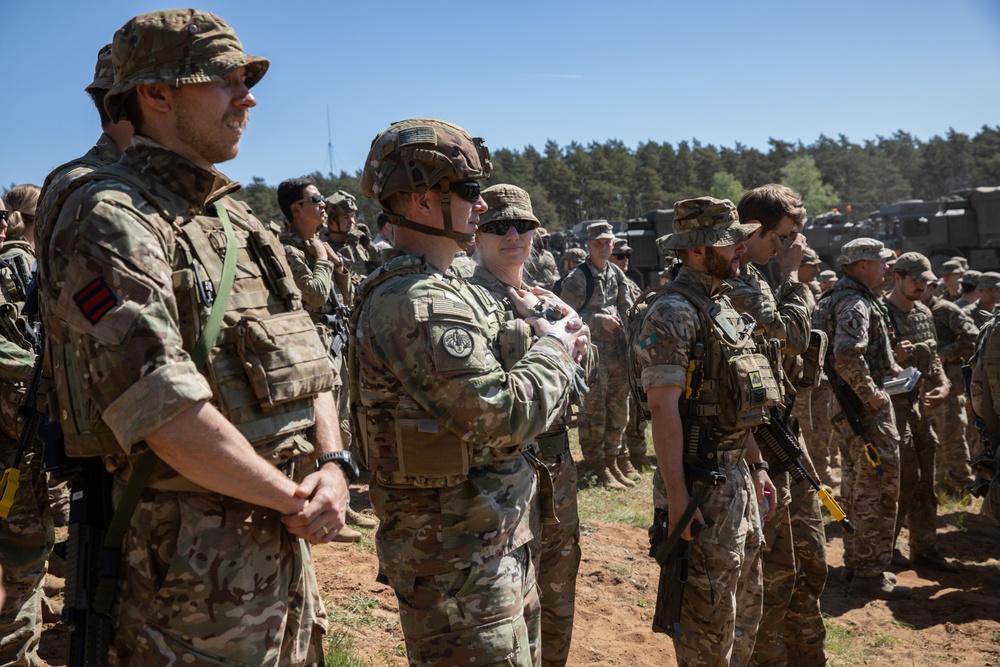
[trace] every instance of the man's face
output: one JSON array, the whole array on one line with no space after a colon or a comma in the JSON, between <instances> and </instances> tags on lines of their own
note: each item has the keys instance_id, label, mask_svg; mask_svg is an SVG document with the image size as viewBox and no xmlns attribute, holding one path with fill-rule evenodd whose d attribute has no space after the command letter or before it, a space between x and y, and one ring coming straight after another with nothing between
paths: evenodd
<instances>
[{"instance_id":1,"label":"man's face","mask_svg":"<svg viewBox=\"0 0 1000 667\"><path fill-rule=\"evenodd\" d=\"M826 291L833 288L837 284L837 280L835 277L834 279L824 280L820 281L821 290Z\"/></svg>"},{"instance_id":2,"label":"man's face","mask_svg":"<svg viewBox=\"0 0 1000 667\"><path fill-rule=\"evenodd\" d=\"M291 229L296 235L303 239L308 239L313 237L322 225L326 222L327 214L325 204L321 194L316 186L310 184L302 192L300 201L292 204L291 209L292 218Z\"/></svg>"},{"instance_id":3,"label":"man's face","mask_svg":"<svg viewBox=\"0 0 1000 667\"><path fill-rule=\"evenodd\" d=\"M602 268L608 262L613 250L613 239L609 238L594 240L588 240L587 244L590 255L595 264Z\"/></svg>"},{"instance_id":4,"label":"man's face","mask_svg":"<svg viewBox=\"0 0 1000 667\"><path fill-rule=\"evenodd\" d=\"M480 195L474 203L453 193L449 198L451 217L451 224L454 231L464 234L475 234L480 215L488 210L488 206ZM438 206L437 227L444 228L443 214L440 213L440 193L435 188L427 191L437 198Z\"/></svg>"},{"instance_id":5,"label":"man's face","mask_svg":"<svg viewBox=\"0 0 1000 667\"><path fill-rule=\"evenodd\" d=\"M874 291L878 292L884 285L887 265L887 260L858 260L854 275L859 279L868 287Z\"/></svg>"},{"instance_id":6,"label":"man's face","mask_svg":"<svg viewBox=\"0 0 1000 667\"><path fill-rule=\"evenodd\" d=\"M610 260L625 272L628 271L630 262L631 250L623 253L613 254L611 255Z\"/></svg>"},{"instance_id":7,"label":"man's face","mask_svg":"<svg viewBox=\"0 0 1000 667\"><path fill-rule=\"evenodd\" d=\"M346 234L356 226L356 212L352 212L348 213L339 213L329 220L330 231L337 233Z\"/></svg>"},{"instance_id":8,"label":"man's face","mask_svg":"<svg viewBox=\"0 0 1000 667\"><path fill-rule=\"evenodd\" d=\"M793 239L797 234L794 221L790 216L784 216L779 222L777 226L766 232L759 229L745 240L746 254L749 260L757 264L765 264L776 255L780 247L789 239Z\"/></svg>"},{"instance_id":9,"label":"man's face","mask_svg":"<svg viewBox=\"0 0 1000 667\"><path fill-rule=\"evenodd\" d=\"M912 302L921 301L924 293L927 289L927 283L916 279L906 274L895 273L895 289L901 293L905 299Z\"/></svg>"},{"instance_id":10,"label":"man's face","mask_svg":"<svg viewBox=\"0 0 1000 667\"><path fill-rule=\"evenodd\" d=\"M0 245L1 247L6 238L6 234L8 229L8 217L9 213L2 198L0 198Z\"/></svg>"},{"instance_id":11,"label":"man's face","mask_svg":"<svg viewBox=\"0 0 1000 667\"><path fill-rule=\"evenodd\" d=\"M816 279L819 273L819 265L815 264L807 264L809 263L800 265L798 271L798 275L800 282L807 283L811 282Z\"/></svg>"},{"instance_id":12,"label":"man's face","mask_svg":"<svg viewBox=\"0 0 1000 667\"><path fill-rule=\"evenodd\" d=\"M178 139L183 145L182 153L200 166L208 168L215 164L235 158L239 151L239 143L248 121L249 109L256 105L256 101L245 84L245 68L241 67L222 79L206 83L188 84L172 90L174 128Z\"/></svg>"},{"instance_id":13,"label":"man's face","mask_svg":"<svg viewBox=\"0 0 1000 667\"><path fill-rule=\"evenodd\" d=\"M713 277L722 280L733 278L739 275L741 256L748 251L744 241L734 245L715 247L707 247L705 264L707 273Z\"/></svg>"},{"instance_id":14,"label":"man's face","mask_svg":"<svg viewBox=\"0 0 1000 667\"><path fill-rule=\"evenodd\" d=\"M487 231L480 227L476 234L476 240L479 250L487 267L492 268L520 269L531 254L533 233L530 229L521 235L512 224L503 234L498 234ZM497 222L509 222L507 221L495 221L486 227L488 228Z\"/></svg>"},{"instance_id":15,"label":"man's face","mask_svg":"<svg viewBox=\"0 0 1000 667\"><path fill-rule=\"evenodd\" d=\"M1000 287L991 287L980 290L980 305L986 310L992 310L997 304L999 298L1000 300Z\"/></svg>"},{"instance_id":16,"label":"man's face","mask_svg":"<svg viewBox=\"0 0 1000 667\"><path fill-rule=\"evenodd\" d=\"M961 291L960 283L963 272L952 272L950 273L943 273L941 276L941 281L951 296L957 296Z\"/></svg>"}]
</instances>

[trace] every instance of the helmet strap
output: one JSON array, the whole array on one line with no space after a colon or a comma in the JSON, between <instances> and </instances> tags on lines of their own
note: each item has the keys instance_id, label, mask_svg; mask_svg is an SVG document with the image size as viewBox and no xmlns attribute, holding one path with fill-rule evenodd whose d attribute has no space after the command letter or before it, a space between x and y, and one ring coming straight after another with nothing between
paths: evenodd
<instances>
[{"instance_id":1,"label":"helmet strap","mask_svg":"<svg viewBox=\"0 0 1000 667\"><path fill-rule=\"evenodd\" d=\"M383 207L384 211L392 224L424 234L452 239L464 250L468 250L474 242L475 238L474 233L461 233L454 231L450 209L450 191L448 179L442 179L440 183L441 191L441 202L443 221L443 229L429 226L409 220Z\"/></svg>"}]
</instances>

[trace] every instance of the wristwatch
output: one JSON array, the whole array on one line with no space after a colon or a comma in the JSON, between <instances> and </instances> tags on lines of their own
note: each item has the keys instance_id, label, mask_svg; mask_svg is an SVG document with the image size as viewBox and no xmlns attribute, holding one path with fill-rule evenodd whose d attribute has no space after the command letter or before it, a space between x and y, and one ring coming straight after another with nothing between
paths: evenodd
<instances>
[{"instance_id":1,"label":"wristwatch","mask_svg":"<svg viewBox=\"0 0 1000 667\"><path fill-rule=\"evenodd\" d=\"M347 478L349 483L354 483L358 480L360 473L358 466L351 452L344 450L339 450L323 454L317 459L316 464L317 470L327 463L333 462L339 465Z\"/></svg>"},{"instance_id":2,"label":"wristwatch","mask_svg":"<svg viewBox=\"0 0 1000 667\"><path fill-rule=\"evenodd\" d=\"M769 465L767 461L762 460L757 462L749 463L749 468L751 472L755 472L760 470L769 471Z\"/></svg>"}]
</instances>

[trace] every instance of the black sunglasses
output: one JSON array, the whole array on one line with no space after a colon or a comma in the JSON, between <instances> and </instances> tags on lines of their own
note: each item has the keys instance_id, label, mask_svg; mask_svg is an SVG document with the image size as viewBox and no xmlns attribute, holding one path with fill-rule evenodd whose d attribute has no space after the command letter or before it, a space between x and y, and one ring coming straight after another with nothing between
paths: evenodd
<instances>
[{"instance_id":1,"label":"black sunglasses","mask_svg":"<svg viewBox=\"0 0 1000 667\"><path fill-rule=\"evenodd\" d=\"M630 258L632 254L631 252L627 252L623 253L615 253L614 256L619 259L621 259Z\"/></svg>"},{"instance_id":2,"label":"black sunglasses","mask_svg":"<svg viewBox=\"0 0 1000 667\"><path fill-rule=\"evenodd\" d=\"M480 231L501 236L506 235L513 225L518 234L527 234L535 228L535 222L524 220L494 220L478 226Z\"/></svg>"},{"instance_id":3,"label":"black sunglasses","mask_svg":"<svg viewBox=\"0 0 1000 667\"><path fill-rule=\"evenodd\" d=\"M1 210L0 211L0 221L6 222L9 218L9 210L5 209Z\"/></svg>"},{"instance_id":4,"label":"black sunglasses","mask_svg":"<svg viewBox=\"0 0 1000 667\"><path fill-rule=\"evenodd\" d=\"M325 201L324 200L323 196L319 194L313 194L294 203L299 204L309 202L314 204L318 204Z\"/></svg>"},{"instance_id":5,"label":"black sunglasses","mask_svg":"<svg viewBox=\"0 0 1000 667\"><path fill-rule=\"evenodd\" d=\"M449 185L450 191L456 194L467 201L474 203L478 201L481 193L481 185L478 181L470 180L470 181L451 183Z\"/></svg>"}]
</instances>

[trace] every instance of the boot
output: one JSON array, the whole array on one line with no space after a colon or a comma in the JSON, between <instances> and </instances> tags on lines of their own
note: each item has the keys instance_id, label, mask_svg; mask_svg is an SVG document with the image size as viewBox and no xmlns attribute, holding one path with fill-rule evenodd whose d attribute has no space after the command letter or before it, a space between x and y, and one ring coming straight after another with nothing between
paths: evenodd
<instances>
[{"instance_id":1,"label":"boot","mask_svg":"<svg viewBox=\"0 0 1000 667\"><path fill-rule=\"evenodd\" d=\"M613 475L609 471L606 463L602 460L593 460L590 464L596 476L598 485L607 489L624 491L627 487L617 481Z\"/></svg>"},{"instance_id":2,"label":"boot","mask_svg":"<svg viewBox=\"0 0 1000 667\"><path fill-rule=\"evenodd\" d=\"M377 520L356 511L349 507L348 508L346 524L350 526L355 526L363 528L375 528L378 524Z\"/></svg>"},{"instance_id":3,"label":"boot","mask_svg":"<svg viewBox=\"0 0 1000 667\"><path fill-rule=\"evenodd\" d=\"M911 556L912 563L918 566L929 567L943 572L956 573L961 571L961 567L956 562L948 560L935 549L933 549Z\"/></svg>"},{"instance_id":4,"label":"boot","mask_svg":"<svg viewBox=\"0 0 1000 667\"><path fill-rule=\"evenodd\" d=\"M617 468L629 479L637 483L642 477L641 473L633 466L629 456L624 453L622 453L617 456L616 460Z\"/></svg>"},{"instance_id":5,"label":"boot","mask_svg":"<svg viewBox=\"0 0 1000 667\"><path fill-rule=\"evenodd\" d=\"M635 486L635 482L630 479L618 468L616 455L606 455L605 460L608 472L621 484L627 488L632 488Z\"/></svg>"},{"instance_id":6,"label":"boot","mask_svg":"<svg viewBox=\"0 0 1000 667\"><path fill-rule=\"evenodd\" d=\"M896 584L883 574L872 577L864 577L857 575L852 580L850 587L852 592L882 600L889 600L908 599L912 597L912 588Z\"/></svg>"},{"instance_id":7,"label":"boot","mask_svg":"<svg viewBox=\"0 0 1000 667\"><path fill-rule=\"evenodd\" d=\"M640 475L647 470L652 470L654 466L651 466L645 453L629 453L629 460L634 468Z\"/></svg>"},{"instance_id":8,"label":"boot","mask_svg":"<svg viewBox=\"0 0 1000 667\"><path fill-rule=\"evenodd\" d=\"M332 539L333 542L348 543L353 543L360 542L364 536L358 531L345 525L341 531Z\"/></svg>"}]
</instances>

